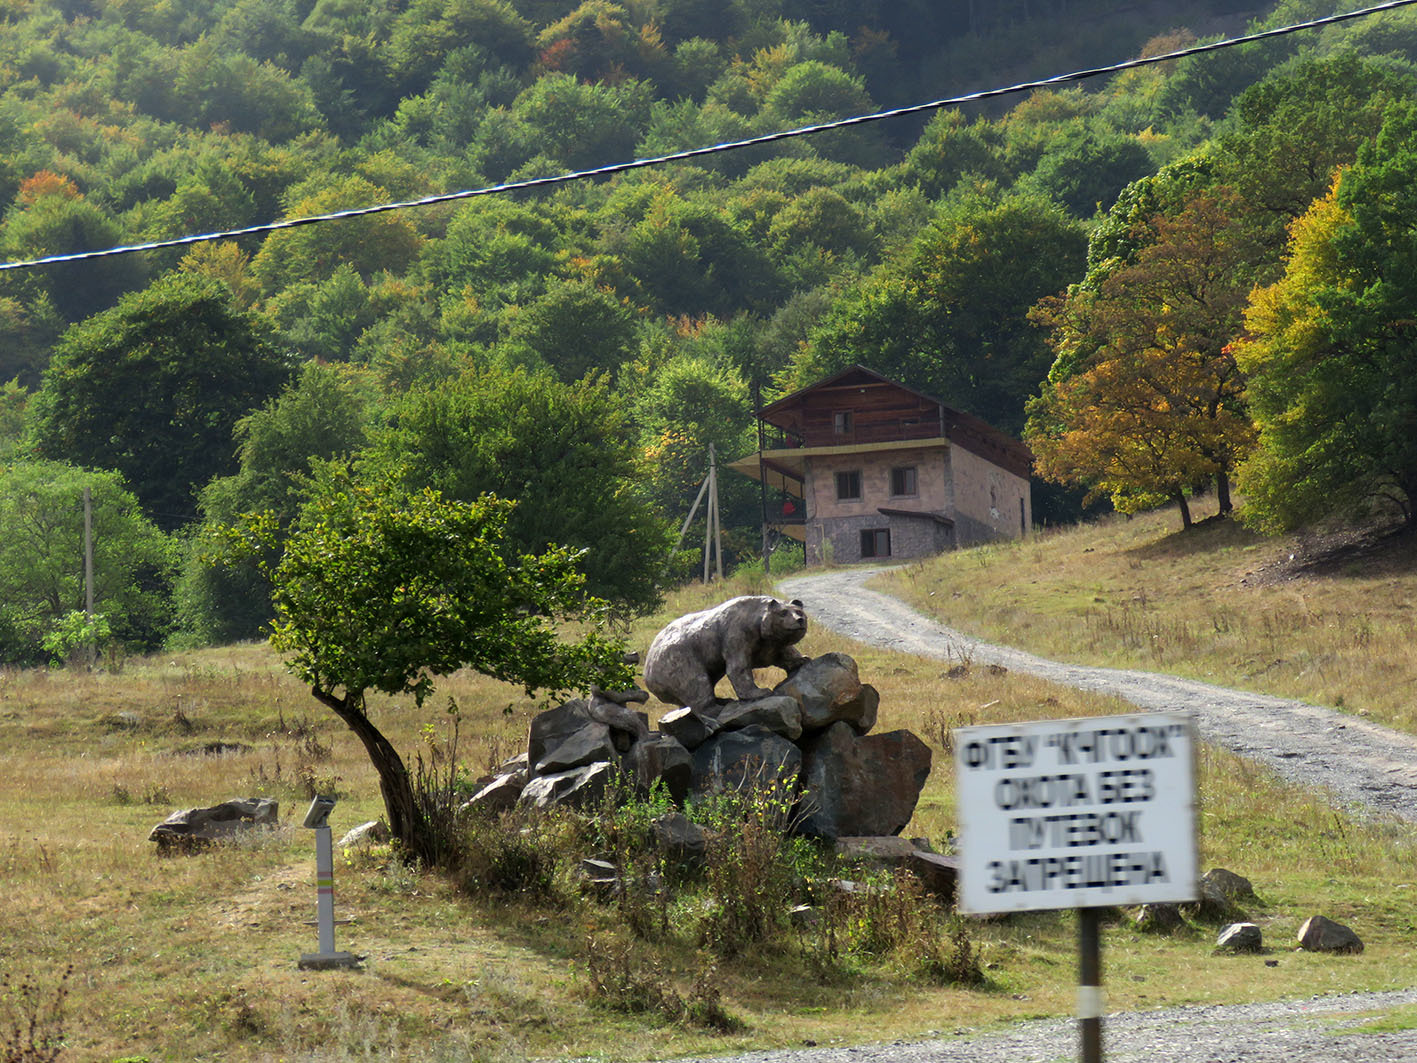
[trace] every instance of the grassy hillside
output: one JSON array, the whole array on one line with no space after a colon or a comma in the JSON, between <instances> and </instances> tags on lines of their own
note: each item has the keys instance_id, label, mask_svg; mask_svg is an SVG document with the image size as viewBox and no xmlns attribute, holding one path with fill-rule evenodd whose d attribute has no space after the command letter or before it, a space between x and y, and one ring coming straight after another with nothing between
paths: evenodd
<instances>
[{"instance_id":1,"label":"grassy hillside","mask_svg":"<svg viewBox=\"0 0 1417 1063\"><path fill-rule=\"evenodd\" d=\"M1417 564L1410 537L1378 539L1340 532L1267 539L1228 521L1206 520L1182 534L1173 509L1038 534L1024 542L959 552L901 570L888 581L889 589L943 622L964 631L1061 660L1162 671L1241 688L1298 698L1358 713L1386 725L1417 733L1412 691L1417 681L1417 659L1412 650L1417 629ZM1214 513L1214 500L1202 500L1198 518Z\"/></svg>"},{"instance_id":2,"label":"grassy hillside","mask_svg":"<svg viewBox=\"0 0 1417 1063\"><path fill-rule=\"evenodd\" d=\"M381 812L374 776L353 738L288 677L265 646L249 645L136 660L108 675L41 670L0 672L0 855L7 895L0 913L0 973L33 989L4 1001L65 1038L61 1059L516 1059L569 1056L627 1060L742 1048L906 1037L1072 1011L1075 976L1072 920L1045 913L967 924L988 981L975 988L931 985L912 966L919 939L894 951L828 956L810 933L786 934L740 956L717 956L699 943L695 910L667 908L668 930L635 944L652 981L683 993L708 978L741 1028L728 1034L608 1008L589 991L588 952L629 940L620 911L578 890L564 867L550 893L497 896L400 863L387 848L337 862L338 945L369 957L362 972L300 973L295 959L315 946L312 835L296 826L313 787L342 795L331 821L337 833ZM1121 915L1105 932L1109 1007L1134 1008L1191 1001L1212 1003L1413 984L1417 963L1409 947L1417 913L1407 882L1417 850L1411 829L1352 820L1229 755L1207 750L1201 760L1203 866L1225 865L1252 878L1262 902L1247 913L1263 926L1278 962L1210 956L1215 926L1199 922L1169 938L1137 934ZM923 599L962 602L983 584L1016 607L1011 630L1032 637L1022 618L1042 608L1033 581L1050 567L1078 572L1073 599L1119 593L1099 581L1112 566L1148 591L1147 617L1176 626L1197 623L1154 603L1165 589L1222 583L1216 571L1264 571L1276 548L1209 528L1179 540L1158 517L1044 537L1017 548L964 552L906 572ZM882 694L881 729L912 727L934 747L936 765L909 833L945 846L955 821L947 730L959 722L1113 713L1118 705L1011 674L945 677L941 663L864 648L814 630L806 652L849 651ZM534 707L515 691L462 675L444 685L422 715L405 703L378 706L377 717L410 760L447 748L446 696L461 706L460 758L473 775L516 750ZM283 827L253 843L190 856L158 857L145 836L169 811L241 794L279 796ZM1287 952L1300 922L1318 911L1351 924L1368 944L1358 958ZM664 619L748 586L684 591L631 635L641 648ZM574 851L575 829L556 819L535 826L538 847ZM1374 596L1372 578L1331 575L1323 586L1355 603ZM1254 594L1317 602L1312 575ZM67 965L63 1022L46 1018ZM1097 631L1088 651L1113 660L1106 630ZM213 757L200 752L214 742L248 747Z\"/></svg>"}]
</instances>

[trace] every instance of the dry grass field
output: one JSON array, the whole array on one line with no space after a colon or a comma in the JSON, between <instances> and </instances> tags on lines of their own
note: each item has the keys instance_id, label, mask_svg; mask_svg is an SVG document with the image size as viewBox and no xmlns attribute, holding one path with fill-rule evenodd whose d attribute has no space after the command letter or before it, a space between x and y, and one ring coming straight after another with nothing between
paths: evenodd
<instances>
[{"instance_id":1,"label":"dry grass field","mask_svg":"<svg viewBox=\"0 0 1417 1063\"><path fill-rule=\"evenodd\" d=\"M387 847L336 861L337 945L368 957L361 971L300 972L295 960L316 946L313 835L297 826L312 792L336 790L335 834L382 812L375 777L356 741L292 679L265 645L247 645L128 661L116 674L40 670L0 672L0 940L0 1060L22 1039L14 1020L63 1037L51 1058L67 1060L516 1060L565 1056L632 1060L770 1046L912 1037L1071 1011L1075 987L1073 922L1053 912L969 923L987 981L977 987L939 986L912 973L910 950L830 960L809 936L788 934L733 958L712 955L693 933L693 912L672 911L667 933L635 945L660 981L681 991L709 978L740 1027L725 1035L654 1014L610 1010L589 991L587 940L624 941L627 933L617 909L566 887L555 902L461 890L455 880L402 864ZM1335 573L1248 590L1238 579L1263 570L1277 547L1208 528L1178 540L1160 518L1143 518L918 565L901 577L948 622L964 626L975 609L980 633L1044 647L1042 631L1066 615L1076 655L1115 663L1141 651L1140 663L1226 680L1249 669L1248 681L1400 720L1400 698L1364 681L1352 627L1307 618L1372 608L1365 648L1398 656L1388 686L1411 680L1411 642L1397 653L1404 574ZM1410 827L1354 820L1220 752L1201 757L1203 866L1225 866L1252 878L1261 901L1249 911L1274 949L1267 958L1212 956L1215 927L1201 924L1173 936L1140 935L1120 913L1103 935L1109 1007L1263 999L1417 983L1417 842ZM957 724L1124 712L1117 704L1010 674L948 677L941 663L856 646L814 630L805 652L849 651L882 695L880 729L912 727L935 748L935 767L908 833L944 846L955 823L948 731ZM460 756L473 776L519 749L534 706L517 691L469 675L447 679L421 713L402 701L378 705L375 716L410 761L446 745L449 697L461 710ZM283 825L251 842L186 856L158 856L146 835L170 811L241 795L279 797ZM1299 923L1319 911L1354 926L1368 945L1362 956L1331 957L1291 951ZM641 649L664 619L751 587L684 590L629 634ZM1196 661L1194 646L1220 642L1224 625L1235 642L1226 665ZM1264 623L1287 629L1263 642Z\"/></svg>"}]
</instances>

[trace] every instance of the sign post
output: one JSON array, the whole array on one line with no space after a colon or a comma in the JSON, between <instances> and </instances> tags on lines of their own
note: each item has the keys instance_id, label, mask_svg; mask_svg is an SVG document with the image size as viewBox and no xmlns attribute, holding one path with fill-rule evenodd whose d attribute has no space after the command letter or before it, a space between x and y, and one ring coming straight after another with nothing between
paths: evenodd
<instances>
[{"instance_id":1,"label":"sign post","mask_svg":"<svg viewBox=\"0 0 1417 1063\"><path fill-rule=\"evenodd\" d=\"M336 951L334 938L333 875L332 835L327 819L336 802L334 797L317 796L313 800L303 823L304 827L315 830L316 836L317 862L317 917L319 952L302 954L298 964L299 969L331 969L357 966L361 962L359 957L348 952Z\"/></svg>"},{"instance_id":2,"label":"sign post","mask_svg":"<svg viewBox=\"0 0 1417 1063\"><path fill-rule=\"evenodd\" d=\"M1196 899L1198 866L1195 829L1194 725L1187 713L1146 714L960 728L954 731L960 843L959 910L983 913L1074 908L1079 919L1079 976L1078 1009L1081 1058L1085 1063L1101 1061L1102 993L1099 908Z\"/></svg>"}]
</instances>

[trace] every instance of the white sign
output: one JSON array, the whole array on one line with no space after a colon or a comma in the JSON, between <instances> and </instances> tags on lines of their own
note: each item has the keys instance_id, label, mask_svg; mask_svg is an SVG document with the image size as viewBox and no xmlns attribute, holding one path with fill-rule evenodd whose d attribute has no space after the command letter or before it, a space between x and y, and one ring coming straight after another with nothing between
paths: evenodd
<instances>
[{"instance_id":1,"label":"white sign","mask_svg":"<svg viewBox=\"0 0 1417 1063\"><path fill-rule=\"evenodd\" d=\"M1146 714L960 728L954 731L960 846L960 910L979 913L1186 901L1197 897L1193 723L1186 713Z\"/></svg>"}]
</instances>

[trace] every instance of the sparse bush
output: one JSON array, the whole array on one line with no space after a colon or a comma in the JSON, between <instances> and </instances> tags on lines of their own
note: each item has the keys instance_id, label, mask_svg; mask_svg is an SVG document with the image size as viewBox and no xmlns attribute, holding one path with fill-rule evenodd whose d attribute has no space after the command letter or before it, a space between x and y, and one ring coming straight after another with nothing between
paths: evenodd
<instances>
[{"instance_id":1,"label":"sparse bush","mask_svg":"<svg viewBox=\"0 0 1417 1063\"><path fill-rule=\"evenodd\" d=\"M979 949L970 934L968 921L959 915L953 915L948 919L945 936L937 933L930 937L919 955L917 971L924 980L937 985L979 986L986 982ZM944 944L947 936L949 945Z\"/></svg>"},{"instance_id":2,"label":"sparse bush","mask_svg":"<svg viewBox=\"0 0 1417 1063\"><path fill-rule=\"evenodd\" d=\"M0 1063L52 1063L60 1058L64 1047L64 1007L68 994L68 983L73 971L72 965L65 969L52 989L45 989L34 976L27 975L15 980L7 973L0 975Z\"/></svg>"},{"instance_id":3,"label":"sparse bush","mask_svg":"<svg viewBox=\"0 0 1417 1063\"><path fill-rule=\"evenodd\" d=\"M471 814L462 826L462 850L454 875L462 890L472 896L487 894L512 895L534 904L554 904L565 896L558 882L559 872L574 859L579 830L568 818L554 813L514 810L496 816Z\"/></svg>"},{"instance_id":4,"label":"sparse bush","mask_svg":"<svg viewBox=\"0 0 1417 1063\"><path fill-rule=\"evenodd\" d=\"M789 835L796 815L796 780L795 776L716 795L693 811L710 832L706 860L706 908L700 929L700 940L722 956L735 956L753 944L770 940L781 931L803 877L798 865L810 859L810 841Z\"/></svg>"},{"instance_id":5,"label":"sparse bush","mask_svg":"<svg viewBox=\"0 0 1417 1063\"><path fill-rule=\"evenodd\" d=\"M653 958L638 959L629 943L593 938L586 942L586 971L591 999L613 1010L635 1014L657 1014L668 1020L726 1033L741 1029L744 1024L724 1009L716 980L716 968L710 966L698 972L686 997L681 995L659 961Z\"/></svg>"}]
</instances>

